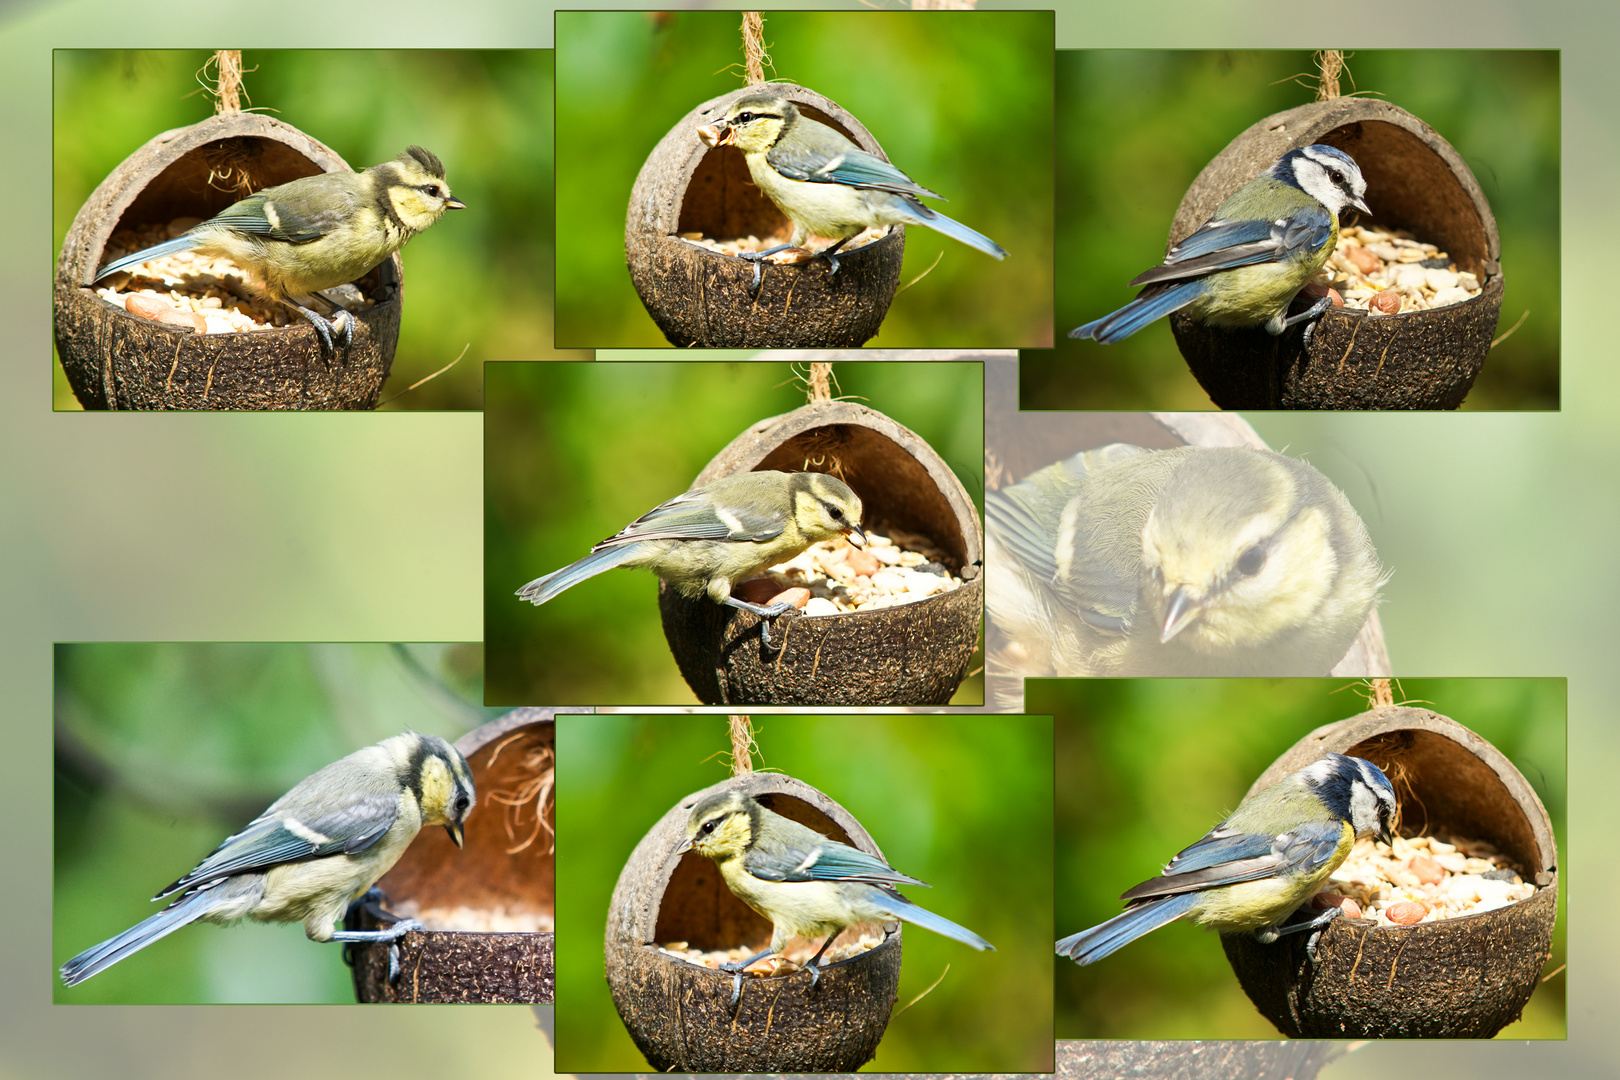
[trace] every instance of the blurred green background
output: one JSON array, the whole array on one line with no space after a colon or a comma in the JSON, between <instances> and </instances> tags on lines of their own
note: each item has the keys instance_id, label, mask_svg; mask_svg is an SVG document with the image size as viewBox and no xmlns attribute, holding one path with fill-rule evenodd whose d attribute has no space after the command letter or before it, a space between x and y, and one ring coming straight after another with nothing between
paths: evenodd
<instances>
[{"instance_id":1,"label":"blurred green background","mask_svg":"<svg viewBox=\"0 0 1620 1080\"><path fill-rule=\"evenodd\" d=\"M1050 344L1052 331L1053 17L1049 11L914 14L910 11L766 12L763 37L774 66L765 78L800 84L832 99L866 126L895 165L920 184L948 198L934 207L999 242L1011 254L1002 263L923 227L907 229L902 287L872 345L884 347L1005 347ZM557 128L557 342L564 346L609 348L665 346L666 340L646 312L625 269L624 234L628 202L637 174L660 139L694 107L745 85L740 18L735 12L570 12L557 13Z\"/></svg>"},{"instance_id":2,"label":"blurred green background","mask_svg":"<svg viewBox=\"0 0 1620 1080\"><path fill-rule=\"evenodd\" d=\"M672 658L663 633L654 576L643 570L616 570L594 577L536 608L513 595L524 583L582 558L592 546L662 502L688 489L702 468L737 436L759 421L805 405L804 366L773 362L696 363L618 361L589 364L514 364L489 367L485 439L485 640L488 645L488 701L497 703L560 705L697 704ZM983 365L978 363L835 363L833 393L880 411L922 437L951 468L982 511ZM974 675L959 690L955 701L974 705L983 701L982 675Z\"/></svg>"},{"instance_id":3,"label":"blurred green background","mask_svg":"<svg viewBox=\"0 0 1620 1080\"><path fill-rule=\"evenodd\" d=\"M412 143L424 146L443 159L452 191L465 204L404 248L406 301L392 373L382 392L383 402L461 357L454 367L388 405L399 410L479 409L483 360L552 358L552 55L549 51L351 50L248 50L243 53L244 107L268 113L326 144L357 170L391 159ZM57 253L83 201L122 161L158 133L212 116L214 100L202 90L203 68L213 54L202 50L57 50L54 54L53 252ZM56 408L80 408L58 363L53 370Z\"/></svg>"},{"instance_id":4,"label":"blurred green background","mask_svg":"<svg viewBox=\"0 0 1620 1080\"><path fill-rule=\"evenodd\" d=\"M1059 937L1099 924L1124 910L1119 894L1158 873L1171 857L1200 837L1240 803L1248 788L1276 759L1312 730L1366 710L1368 686L1343 679L1153 680L1034 680L1027 682L1026 708L1056 716L1057 924ZM1085 968L1063 959L1056 967L1056 1026L1059 1039L1280 1039L1278 1031L1256 1010L1235 979L1216 935L1187 923L1174 923L1136 940L1117 953ZM1559 972L1536 989L1520 1021L1502 1030L1499 1040L1565 1038L1566 897L1571 878L1567 861L1566 687L1563 679L1400 679L1392 686L1396 703L1432 708L1482 736L1515 764L1547 807L1559 848L1559 916L1546 973Z\"/></svg>"},{"instance_id":5,"label":"blurred green background","mask_svg":"<svg viewBox=\"0 0 1620 1080\"><path fill-rule=\"evenodd\" d=\"M455 739L501 711L482 708L482 648L478 645L130 644L64 644L56 647L52 955L55 966L162 909L149 901L156 890L176 880L303 778L354 751L409 729ZM353 983L338 946L309 942L301 925L245 923L227 929L199 922L155 943L73 989L53 979L55 1001L67 1003L337 1003L354 1001Z\"/></svg>"},{"instance_id":6,"label":"blurred green background","mask_svg":"<svg viewBox=\"0 0 1620 1080\"><path fill-rule=\"evenodd\" d=\"M1059 167L1057 350L1025 354L1021 398L1027 408L1208 409L1212 403L1186 367L1165 319L1112 346L1068 339L1067 331L1122 306L1138 293L1126 283L1162 260L1175 211L1199 171L1252 123L1314 99L1314 54L1305 50L1158 51L1084 50L1057 54ZM1561 308L1560 229L1560 53L1555 50L1362 50L1349 51L1341 93L1362 92L1411 111L1451 143L1476 176L1499 228L1506 288L1497 337L1528 315L1509 338L1494 347L1463 407L1467 409L1558 409L1560 401ZM1377 191L1368 191L1369 205L1378 212Z\"/></svg>"},{"instance_id":7,"label":"blurred green background","mask_svg":"<svg viewBox=\"0 0 1620 1080\"><path fill-rule=\"evenodd\" d=\"M981 953L922 929L906 927L899 1001L869 1072L1038 1072L1051 1070L1052 727L1049 717L869 715L821 717L754 717L758 769L785 772L829 796L863 824L893 867L932 886L901 889L909 899L983 935L998 951ZM558 847L557 1068L571 1072L633 1071L647 1067L618 1018L604 976L603 944L609 900L619 875L641 837L686 796L728 778L731 745L725 717L558 716L558 833L575 839ZM932 991L902 1013L901 1008L932 986Z\"/></svg>"}]
</instances>

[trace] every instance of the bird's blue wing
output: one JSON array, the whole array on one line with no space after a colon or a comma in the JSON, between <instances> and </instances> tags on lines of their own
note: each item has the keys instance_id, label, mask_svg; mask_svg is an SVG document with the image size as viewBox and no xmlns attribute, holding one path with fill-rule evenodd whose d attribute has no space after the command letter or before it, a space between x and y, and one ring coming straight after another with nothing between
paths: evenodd
<instances>
[{"instance_id":1,"label":"bird's blue wing","mask_svg":"<svg viewBox=\"0 0 1620 1080\"><path fill-rule=\"evenodd\" d=\"M844 881L878 884L926 884L894 870L880 859L836 841L827 840L808 849L800 849L759 844L749 849L744 858L745 869L756 877L775 882Z\"/></svg>"},{"instance_id":2,"label":"bird's blue wing","mask_svg":"<svg viewBox=\"0 0 1620 1080\"><path fill-rule=\"evenodd\" d=\"M1204 276L1219 271L1242 266L1290 259L1304 252L1315 251L1327 242L1334 226L1334 216L1323 206L1315 204L1298 209L1287 217L1274 220L1212 220L1171 249L1164 264L1144 272L1132 281L1130 285L1144 285Z\"/></svg>"},{"instance_id":3,"label":"bird's blue wing","mask_svg":"<svg viewBox=\"0 0 1620 1080\"><path fill-rule=\"evenodd\" d=\"M393 826L399 811L399 795L379 792L353 792L342 804L312 815L293 815L279 802L240 832L228 838L192 871L158 893L160 897L177 890L191 888L238 873L261 871L277 864L341 854L352 854L367 849Z\"/></svg>"},{"instance_id":4,"label":"bird's blue wing","mask_svg":"<svg viewBox=\"0 0 1620 1080\"><path fill-rule=\"evenodd\" d=\"M766 153L767 162L781 175L797 181L816 183L834 183L860 188L888 191L896 194L944 198L936 193L917 184L894 166L871 154L853 148L830 154L802 144L785 146L779 142Z\"/></svg>"},{"instance_id":5,"label":"bird's blue wing","mask_svg":"<svg viewBox=\"0 0 1620 1080\"><path fill-rule=\"evenodd\" d=\"M593 552L616 546L643 541L666 539L688 540L707 539L743 542L769 540L781 534L787 524L784 512L738 507L726 507L724 515L702 488L682 494L660 505L627 526L616 535L595 545Z\"/></svg>"},{"instance_id":6,"label":"bird's blue wing","mask_svg":"<svg viewBox=\"0 0 1620 1080\"><path fill-rule=\"evenodd\" d=\"M1349 825L1337 820L1311 822L1279 835L1228 832L1218 828L1176 856L1160 876L1139 884L1121 895L1123 900L1131 901L1201 891L1231 884L1317 870L1334 857Z\"/></svg>"}]
</instances>

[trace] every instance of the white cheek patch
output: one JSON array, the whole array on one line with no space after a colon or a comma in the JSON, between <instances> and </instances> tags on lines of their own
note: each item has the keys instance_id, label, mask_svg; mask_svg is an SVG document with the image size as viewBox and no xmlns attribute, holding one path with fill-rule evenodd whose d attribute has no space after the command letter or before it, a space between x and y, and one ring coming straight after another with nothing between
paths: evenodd
<instances>
[{"instance_id":1,"label":"white cheek patch","mask_svg":"<svg viewBox=\"0 0 1620 1080\"><path fill-rule=\"evenodd\" d=\"M1353 786L1350 809L1351 821L1358 833L1376 831L1379 821L1380 800L1376 792L1363 781L1358 780Z\"/></svg>"}]
</instances>

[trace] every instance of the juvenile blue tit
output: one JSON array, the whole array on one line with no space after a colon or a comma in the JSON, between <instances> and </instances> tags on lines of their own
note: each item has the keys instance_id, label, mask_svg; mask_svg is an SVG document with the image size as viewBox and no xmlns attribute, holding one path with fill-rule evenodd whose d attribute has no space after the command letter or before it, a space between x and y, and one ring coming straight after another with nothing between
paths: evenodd
<instances>
[{"instance_id":1,"label":"juvenile blue tit","mask_svg":"<svg viewBox=\"0 0 1620 1080\"><path fill-rule=\"evenodd\" d=\"M759 571L792 558L816 542L843 535L857 547L865 545L861 500L845 483L825 473L759 470L733 474L691 490L654 508L613 536L596 544L584 559L525 584L516 595L539 605L586 579L618 566L647 567L689 599L706 594L715 602L759 615L763 645L771 647L769 621L793 607L785 602L763 607L731 596L733 586Z\"/></svg>"},{"instance_id":2,"label":"juvenile blue tit","mask_svg":"<svg viewBox=\"0 0 1620 1080\"><path fill-rule=\"evenodd\" d=\"M724 965L722 969L739 972L762 958L783 952L792 937L827 938L807 965L814 986L819 977L818 961L841 931L853 925L904 920L980 950L995 950L984 938L907 900L893 887L900 884L927 885L898 872L878 858L827 837L763 807L754 797L735 790L709 796L693 807L687 828L687 839L674 851L677 855L690 850L714 860L729 890L774 926L770 947L742 962Z\"/></svg>"},{"instance_id":3,"label":"juvenile blue tit","mask_svg":"<svg viewBox=\"0 0 1620 1080\"><path fill-rule=\"evenodd\" d=\"M802 115L792 102L767 91L744 96L733 103L722 118L698 128L699 138L708 146L736 146L744 155L754 182L794 224L790 242L739 257L755 261L754 289L760 284L759 260L789 248L802 247L811 235L839 238L816 254L830 262L830 275L838 270L837 250L868 226L923 225L1002 260L1008 253L994 241L920 203L919 197L944 198L919 185L886 161L860 149L834 129Z\"/></svg>"},{"instance_id":4,"label":"juvenile blue tit","mask_svg":"<svg viewBox=\"0 0 1620 1080\"><path fill-rule=\"evenodd\" d=\"M421 147L411 146L396 158L360 172L332 172L301 178L259 191L173 239L110 262L98 271L95 281L161 256L191 249L211 257L226 257L248 272L266 296L294 310L315 328L324 357L334 357L333 322L342 322L338 333L345 348L353 339L352 317L322 291L359 279L401 248L410 238L434 224L446 210L466 207L451 195L441 160ZM331 323L304 304L317 297L338 315Z\"/></svg>"},{"instance_id":5,"label":"juvenile blue tit","mask_svg":"<svg viewBox=\"0 0 1620 1080\"><path fill-rule=\"evenodd\" d=\"M997 631L1011 642L1008 666L1029 675L1168 676L1322 676L1346 655L1375 603L1385 577L1364 524L1341 492L1312 466L1270 451L1241 447L1149 449L1113 444L1072 456L986 497L988 602Z\"/></svg>"},{"instance_id":6,"label":"juvenile blue tit","mask_svg":"<svg viewBox=\"0 0 1620 1080\"><path fill-rule=\"evenodd\" d=\"M1392 785L1379 767L1361 758L1331 754L1247 798L1229 817L1172 859L1159 875L1124 892L1127 910L1111 920L1056 942L1056 952L1084 965L1095 962L1150 931L1184 918L1224 934L1250 932L1262 943L1270 943L1285 935L1310 931L1313 956L1316 936L1341 910L1335 906L1312 918L1290 923L1287 919L1312 897L1349 854L1357 838L1372 835L1388 845L1398 805Z\"/></svg>"},{"instance_id":7,"label":"juvenile blue tit","mask_svg":"<svg viewBox=\"0 0 1620 1080\"><path fill-rule=\"evenodd\" d=\"M1298 314L1287 314L1293 298L1323 268L1338 239L1340 214L1350 207L1371 214L1363 198L1367 185L1355 160L1334 147L1316 144L1288 152L1262 174L1241 187L1221 205L1215 216L1171 249L1163 264L1139 275L1129 284L1146 286L1136 299L1113 313L1072 330L1068 336L1114 344L1157 319L1184 308L1206 325L1221 327L1263 326L1274 337L1297 323L1318 318L1331 303L1326 295Z\"/></svg>"},{"instance_id":8,"label":"juvenile blue tit","mask_svg":"<svg viewBox=\"0 0 1620 1080\"><path fill-rule=\"evenodd\" d=\"M458 847L462 845L463 825L475 802L474 779L463 756L441 737L407 732L350 754L301 781L240 832L228 838L193 870L161 890L153 899L180 892L169 906L133 927L71 958L59 971L66 986L74 986L189 923L200 919L224 925L246 918L261 922L303 922L307 937L318 942L389 942L423 926L409 919L379 931L335 931L332 924L396 862L424 825L442 825Z\"/></svg>"}]
</instances>

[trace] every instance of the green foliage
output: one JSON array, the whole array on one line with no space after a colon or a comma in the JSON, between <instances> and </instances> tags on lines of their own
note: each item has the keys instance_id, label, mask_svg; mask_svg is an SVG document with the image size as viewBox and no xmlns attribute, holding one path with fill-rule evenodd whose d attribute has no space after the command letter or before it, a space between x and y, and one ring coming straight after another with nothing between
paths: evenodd
<instances>
[{"instance_id":1,"label":"green foliage","mask_svg":"<svg viewBox=\"0 0 1620 1080\"><path fill-rule=\"evenodd\" d=\"M537 608L513 595L528 581L573 562L641 514L690 487L695 477L732 439L763 419L790 412L808 400L796 368L779 363L669 363L525 364L491 365L487 370L485 491L485 639L488 644L488 700L494 702L596 705L696 703L670 656L662 631L653 576L644 570L612 570L579 585ZM976 363L860 363L834 365L835 395L847 396L891 417L926 440L954 471L975 501L982 500L983 367ZM982 685L973 678L957 694L963 702L982 702Z\"/></svg>"},{"instance_id":2,"label":"green foliage","mask_svg":"<svg viewBox=\"0 0 1620 1080\"><path fill-rule=\"evenodd\" d=\"M406 301L392 376L382 391L384 401L466 353L451 370L397 400L392 409L477 409L481 403L481 367L484 360L552 357L552 52L537 50L249 50L243 53L245 107L266 112L329 146L357 170L390 159L412 143L422 145L443 159L454 195L465 203L404 250ZM54 236L58 250L84 199L121 161L160 132L198 122L213 113L213 101L200 87L208 51L59 51L54 56ZM78 407L58 366L55 397L58 408Z\"/></svg>"},{"instance_id":3,"label":"green foliage","mask_svg":"<svg viewBox=\"0 0 1620 1080\"><path fill-rule=\"evenodd\" d=\"M934 13L852 12L768 12L763 36L774 66L765 77L807 86L840 104L868 128L894 163L917 182L949 197L938 209L996 240L1012 254L1000 263L925 228L908 228L902 286L927 271L927 276L897 295L874 346L921 347L1040 344L1050 340L1052 281L1052 12ZM558 222L557 341L570 347L660 347L667 343L643 307L626 272L623 241L628 200L637 174L660 139L693 107L744 86L738 12L583 12L558 12Z\"/></svg>"},{"instance_id":4,"label":"green foliage","mask_svg":"<svg viewBox=\"0 0 1620 1080\"><path fill-rule=\"evenodd\" d=\"M902 890L909 898L983 935L998 951L980 954L925 930L907 927L898 1004L870 1072L1037 1072L1051 1070L1051 722L1047 717L849 715L829 717L754 717L759 768L788 773L836 800L866 827L892 866L933 886ZM725 716L636 718L630 716L558 716L558 773L558 832L573 839L558 846L557 1012L559 1072L632 1072L646 1067L614 1009L603 975L603 941L612 888L640 839L683 798L728 777L730 744ZM938 980L940 985L903 1013L901 1007Z\"/></svg>"},{"instance_id":5,"label":"green foliage","mask_svg":"<svg viewBox=\"0 0 1620 1080\"><path fill-rule=\"evenodd\" d=\"M1122 306L1136 294L1126 283L1162 259L1172 220L1186 191L1202 168L1243 131L1264 117L1312 101L1315 92L1295 77L1317 70L1309 51L1180 51L1076 50L1058 53L1059 287L1056 352L1025 355L1022 385L1025 406L1071 409L1205 409L1211 405L1182 360L1167 324L1162 321L1115 345L1068 340L1067 331ZM1472 409L1557 409L1560 390L1560 55L1554 50L1362 50L1349 54L1341 91L1379 97L1416 115L1452 144L1479 181L1499 228L1506 290L1497 336L1528 315L1512 336L1494 348L1465 405ZM1366 196L1376 215L1379 193L1370 189Z\"/></svg>"},{"instance_id":6,"label":"green foliage","mask_svg":"<svg viewBox=\"0 0 1620 1080\"><path fill-rule=\"evenodd\" d=\"M1061 937L1100 923L1122 911L1119 893L1157 874L1170 857L1199 838L1241 802L1250 785L1287 749L1317 727L1355 715L1366 708L1365 687L1344 679L1032 680L1026 683L1026 708L1056 716L1057 936ZM1276 1038L1280 1035L1253 1007L1236 981L1214 934L1178 922L1148 934L1092 966L1059 963L1056 980L1056 1034L1058 1039L1195 1039ZM1548 808L1563 861L1566 834L1565 683L1560 679L1401 680L1393 684L1396 702L1434 709L1476 732L1510 757ZM1562 980L1538 988L1522 1020L1504 1038L1563 1037L1564 998ZM1563 963L1563 890L1549 971Z\"/></svg>"}]
</instances>

